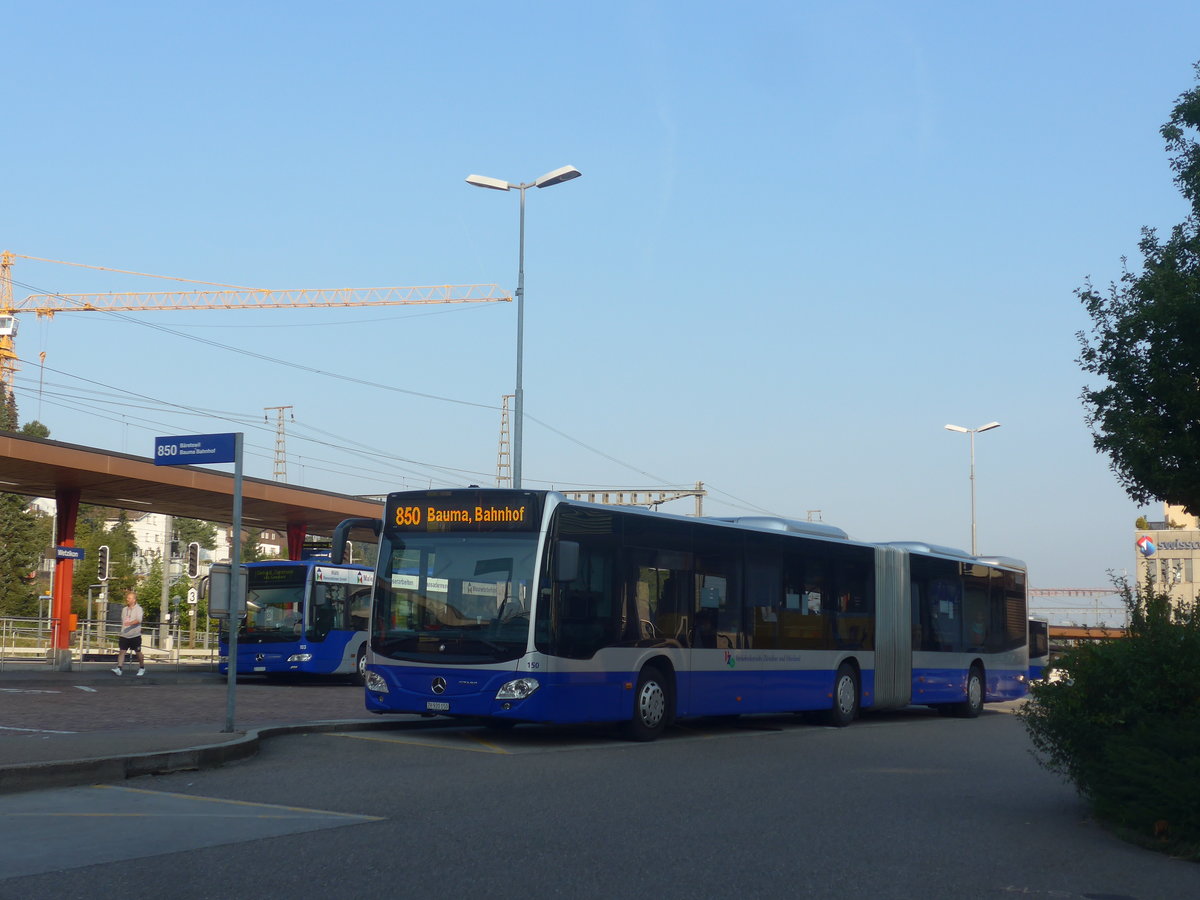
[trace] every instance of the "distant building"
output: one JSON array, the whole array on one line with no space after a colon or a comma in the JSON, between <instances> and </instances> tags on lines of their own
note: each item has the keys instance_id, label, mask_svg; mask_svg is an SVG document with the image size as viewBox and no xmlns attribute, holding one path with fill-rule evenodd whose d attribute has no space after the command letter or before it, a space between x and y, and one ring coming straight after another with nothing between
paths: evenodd
<instances>
[{"instance_id":1,"label":"distant building","mask_svg":"<svg viewBox=\"0 0 1200 900\"><path fill-rule=\"evenodd\" d=\"M138 549L133 561L135 574L140 577L148 575L154 561L162 556L165 537L166 516L162 514L126 511L126 517ZM200 564L202 575L215 562L229 562L232 527L213 523L216 533L216 548L212 551L200 548ZM287 556L286 536L274 531L258 532L258 553L265 558ZM28 506L48 516L56 515L56 503L52 498L33 498ZM48 556L41 560L41 570L47 577L54 567L54 559ZM173 558L180 561L186 553L186 547L172 547ZM113 517L106 520L104 528L111 531L116 525L119 518Z\"/></svg>"},{"instance_id":2,"label":"distant building","mask_svg":"<svg viewBox=\"0 0 1200 900\"><path fill-rule=\"evenodd\" d=\"M148 574L154 561L162 556L166 533L166 515L151 513L126 513L138 550L134 563L136 575L143 576ZM216 548L212 551L200 548L200 564L202 575L213 562L228 562L230 558L231 535L232 527L214 524L216 532ZM258 549L263 557L274 557L285 555L286 548L279 534L272 531L259 532ZM173 559L183 559L187 548L179 545L173 539L171 550ZM106 521L105 528L111 530L119 520L113 518Z\"/></svg>"},{"instance_id":3,"label":"distant building","mask_svg":"<svg viewBox=\"0 0 1200 900\"><path fill-rule=\"evenodd\" d=\"M1195 600L1200 590L1200 519L1185 512L1182 507L1164 503L1162 521L1144 522L1147 528L1137 528L1135 535L1137 584L1144 588L1152 578L1157 589L1167 591L1175 602Z\"/></svg>"}]
</instances>

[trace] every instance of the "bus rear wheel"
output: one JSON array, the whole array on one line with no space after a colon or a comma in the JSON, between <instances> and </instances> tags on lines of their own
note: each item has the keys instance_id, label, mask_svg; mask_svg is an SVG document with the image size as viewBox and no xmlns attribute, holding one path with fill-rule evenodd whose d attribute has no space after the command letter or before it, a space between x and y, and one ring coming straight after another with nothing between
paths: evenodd
<instances>
[{"instance_id":1,"label":"bus rear wheel","mask_svg":"<svg viewBox=\"0 0 1200 900\"><path fill-rule=\"evenodd\" d=\"M670 717L670 696L669 687L662 673L653 666L647 666L640 673L634 696L634 704L631 717L624 725L625 736L631 740L642 742L652 741L658 738L664 732Z\"/></svg>"},{"instance_id":2,"label":"bus rear wheel","mask_svg":"<svg viewBox=\"0 0 1200 900\"><path fill-rule=\"evenodd\" d=\"M970 670L967 681L966 699L953 707L953 714L960 718L976 718L982 713L985 692L983 671L977 666L973 666Z\"/></svg>"},{"instance_id":3,"label":"bus rear wheel","mask_svg":"<svg viewBox=\"0 0 1200 900\"><path fill-rule=\"evenodd\" d=\"M836 672L831 708L824 714L827 724L837 727L844 727L852 723L859 713L860 695L857 669L849 663L843 663Z\"/></svg>"}]
</instances>

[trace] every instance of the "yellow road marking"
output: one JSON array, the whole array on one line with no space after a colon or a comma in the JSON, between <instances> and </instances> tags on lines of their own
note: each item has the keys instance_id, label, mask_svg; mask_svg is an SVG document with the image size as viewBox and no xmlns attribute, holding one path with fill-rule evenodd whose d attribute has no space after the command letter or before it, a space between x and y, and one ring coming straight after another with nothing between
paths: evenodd
<instances>
[{"instance_id":1,"label":"yellow road marking","mask_svg":"<svg viewBox=\"0 0 1200 900\"><path fill-rule=\"evenodd\" d=\"M93 785L98 789L153 796L158 796L239 806L273 809L302 813L380 821L383 818L358 814L352 814L301 807L191 795L180 793L157 791L111 785Z\"/></svg>"}]
</instances>

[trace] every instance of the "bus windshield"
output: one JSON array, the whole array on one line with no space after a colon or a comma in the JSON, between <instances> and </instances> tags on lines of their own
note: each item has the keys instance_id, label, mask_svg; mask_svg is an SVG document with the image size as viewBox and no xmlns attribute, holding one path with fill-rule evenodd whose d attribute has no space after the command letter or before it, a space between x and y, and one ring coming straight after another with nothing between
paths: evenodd
<instances>
[{"instance_id":1,"label":"bus windshield","mask_svg":"<svg viewBox=\"0 0 1200 900\"><path fill-rule=\"evenodd\" d=\"M279 565L275 566L248 568L246 615L239 631L239 640L257 643L295 640L303 633L303 616L305 589L309 570L306 566Z\"/></svg>"},{"instance_id":2,"label":"bus windshield","mask_svg":"<svg viewBox=\"0 0 1200 900\"><path fill-rule=\"evenodd\" d=\"M473 662L496 662L518 658L526 650L530 621L530 594L537 541L535 534L513 535L430 533L398 536L382 546L371 633L371 649L377 654L395 660Z\"/></svg>"}]
</instances>

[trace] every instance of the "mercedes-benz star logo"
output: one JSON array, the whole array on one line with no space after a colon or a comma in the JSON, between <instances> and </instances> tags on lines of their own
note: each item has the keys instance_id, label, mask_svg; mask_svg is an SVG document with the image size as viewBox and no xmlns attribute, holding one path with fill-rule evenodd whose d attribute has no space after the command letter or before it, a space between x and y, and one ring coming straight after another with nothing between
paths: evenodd
<instances>
[{"instance_id":1,"label":"mercedes-benz star logo","mask_svg":"<svg viewBox=\"0 0 1200 900\"><path fill-rule=\"evenodd\" d=\"M445 692L447 685L446 681L443 677L439 676L434 678L431 685L433 693L440 695Z\"/></svg>"}]
</instances>

